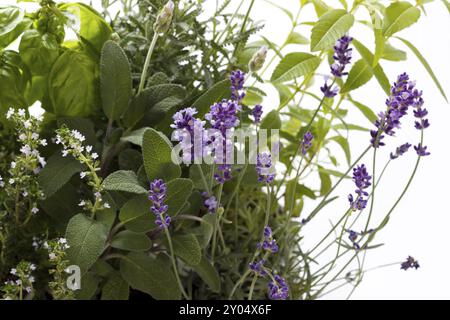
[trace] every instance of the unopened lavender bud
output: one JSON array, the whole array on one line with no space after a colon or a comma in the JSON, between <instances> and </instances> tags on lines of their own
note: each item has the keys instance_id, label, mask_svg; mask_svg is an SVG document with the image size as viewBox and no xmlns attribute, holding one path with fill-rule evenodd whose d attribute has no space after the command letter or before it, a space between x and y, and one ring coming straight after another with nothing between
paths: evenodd
<instances>
[{"instance_id":1,"label":"unopened lavender bud","mask_svg":"<svg viewBox=\"0 0 450 320\"><path fill-rule=\"evenodd\" d=\"M268 50L266 46L262 46L253 56L249 63L249 70L252 72L256 72L260 70L263 66L265 62L267 56L267 52Z\"/></svg>"},{"instance_id":2,"label":"unopened lavender bud","mask_svg":"<svg viewBox=\"0 0 450 320\"><path fill-rule=\"evenodd\" d=\"M154 29L155 33L162 34L166 33L168 30L171 24L173 16L174 9L175 7L174 2L170 0L166 4L158 15L156 19L156 21L154 25Z\"/></svg>"}]
</instances>

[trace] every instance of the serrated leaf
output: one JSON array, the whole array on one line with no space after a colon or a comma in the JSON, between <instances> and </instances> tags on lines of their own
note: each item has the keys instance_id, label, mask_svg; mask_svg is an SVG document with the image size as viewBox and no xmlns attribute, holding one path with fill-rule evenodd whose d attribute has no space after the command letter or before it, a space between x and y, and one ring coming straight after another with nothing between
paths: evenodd
<instances>
[{"instance_id":1,"label":"serrated leaf","mask_svg":"<svg viewBox=\"0 0 450 320\"><path fill-rule=\"evenodd\" d=\"M314 26L312 30L311 37L311 51L327 50L331 48L339 38L341 38L352 26L354 22L354 18L353 15L342 9L335 9L328 12L321 16L318 22Z\"/></svg>"},{"instance_id":2,"label":"serrated leaf","mask_svg":"<svg viewBox=\"0 0 450 320\"><path fill-rule=\"evenodd\" d=\"M219 275L215 268L212 265L205 257L202 257L202 258L199 264L193 267L193 268L204 282L209 286L212 291L216 293L220 292L220 290L221 284Z\"/></svg>"},{"instance_id":3,"label":"serrated leaf","mask_svg":"<svg viewBox=\"0 0 450 320\"><path fill-rule=\"evenodd\" d=\"M124 280L119 273L115 272L110 274L106 282L103 287L101 296L101 300L128 300L129 296L129 287L128 283Z\"/></svg>"},{"instance_id":4,"label":"serrated leaf","mask_svg":"<svg viewBox=\"0 0 450 320\"><path fill-rule=\"evenodd\" d=\"M416 56L425 68L433 80L435 84L446 101L448 102L448 100L444 90L441 85L437 77L432 69L430 65L425 58L421 53L412 43L405 39L399 37L395 37L404 43Z\"/></svg>"},{"instance_id":5,"label":"serrated leaf","mask_svg":"<svg viewBox=\"0 0 450 320\"><path fill-rule=\"evenodd\" d=\"M172 145L165 135L151 128L149 128L144 132L142 149L144 166L149 180L151 181L155 179L163 179L167 181L180 177L181 173L181 169L179 165L172 162L171 151L172 153Z\"/></svg>"},{"instance_id":6,"label":"serrated leaf","mask_svg":"<svg viewBox=\"0 0 450 320\"><path fill-rule=\"evenodd\" d=\"M116 234L111 241L111 247L123 250L132 251L145 251L149 250L151 246L151 242L149 238L145 234L133 232L128 230L124 230Z\"/></svg>"},{"instance_id":7,"label":"serrated leaf","mask_svg":"<svg viewBox=\"0 0 450 320\"><path fill-rule=\"evenodd\" d=\"M83 214L78 214L71 219L67 226L66 237L70 247L67 251L67 256L71 263L80 267L82 274L86 273L89 269L96 261L104 250L107 237L107 229L103 224L92 219Z\"/></svg>"},{"instance_id":8,"label":"serrated leaf","mask_svg":"<svg viewBox=\"0 0 450 320\"><path fill-rule=\"evenodd\" d=\"M103 182L103 186L105 190L114 191L120 191L132 193L137 194L146 194L147 190L139 184L136 174L132 171L119 170L114 172L107 177Z\"/></svg>"},{"instance_id":9,"label":"serrated leaf","mask_svg":"<svg viewBox=\"0 0 450 320\"><path fill-rule=\"evenodd\" d=\"M275 83L280 83L292 80L305 75L309 73L314 71L320 64L321 60L316 56L306 53L298 52L300 53L291 53L282 58L280 62L275 69L271 77L271 81Z\"/></svg>"},{"instance_id":10,"label":"serrated leaf","mask_svg":"<svg viewBox=\"0 0 450 320\"><path fill-rule=\"evenodd\" d=\"M373 69L364 59L360 59L355 63L350 71L346 82L344 86L341 91L341 93L346 93L356 89L362 86L368 82L372 78L373 74Z\"/></svg>"},{"instance_id":11,"label":"serrated leaf","mask_svg":"<svg viewBox=\"0 0 450 320\"><path fill-rule=\"evenodd\" d=\"M400 2L395 2L386 8L385 17L383 24L383 32L384 36L389 37L398 32L408 27L417 22L420 16L420 10L409 3L404 1L398 1Z\"/></svg>"},{"instance_id":12,"label":"serrated leaf","mask_svg":"<svg viewBox=\"0 0 450 320\"><path fill-rule=\"evenodd\" d=\"M100 65L100 77L101 95L103 110L107 117L111 120L118 120L128 107L129 102L131 97L132 87L131 68L127 57L121 47L113 41L109 40L104 44L101 52Z\"/></svg>"},{"instance_id":13,"label":"serrated leaf","mask_svg":"<svg viewBox=\"0 0 450 320\"><path fill-rule=\"evenodd\" d=\"M173 246L174 254L184 260L187 264L191 266L195 266L199 264L202 258L202 255L200 245L196 237L192 234L187 234L185 235L177 235L172 237Z\"/></svg>"},{"instance_id":14,"label":"serrated leaf","mask_svg":"<svg viewBox=\"0 0 450 320\"><path fill-rule=\"evenodd\" d=\"M280 116L278 111L274 110L273 110L267 114L263 119L260 126L261 129L267 129L265 130L274 129L280 129L281 127L281 121Z\"/></svg>"},{"instance_id":15,"label":"serrated leaf","mask_svg":"<svg viewBox=\"0 0 450 320\"><path fill-rule=\"evenodd\" d=\"M171 267L170 262L162 259L151 257L144 253L130 253L122 258L120 264L120 271L123 278L131 287L146 293L159 300L179 300L181 297L181 293Z\"/></svg>"},{"instance_id":16,"label":"serrated leaf","mask_svg":"<svg viewBox=\"0 0 450 320\"><path fill-rule=\"evenodd\" d=\"M63 158L59 151L49 158L46 165L39 174L38 181L46 197L49 198L64 186L71 178L74 174L79 172L83 170L82 164L70 156L64 157Z\"/></svg>"}]
</instances>

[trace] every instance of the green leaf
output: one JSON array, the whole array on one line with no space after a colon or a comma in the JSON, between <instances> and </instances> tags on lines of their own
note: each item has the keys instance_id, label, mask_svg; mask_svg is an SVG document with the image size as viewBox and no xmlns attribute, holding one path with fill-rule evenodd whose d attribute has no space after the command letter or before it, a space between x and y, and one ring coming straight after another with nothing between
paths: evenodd
<instances>
[{"instance_id":1,"label":"green leaf","mask_svg":"<svg viewBox=\"0 0 450 320\"><path fill-rule=\"evenodd\" d=\"M350 99L348 100L357 107L369 121L372 125L378 119L377 115L372 111L372 109L365 105L359 102L352 99Z\"/></svg>"},{"instance_id":2,"label":"green leaf","mask_svg":"<svg viewBox=\"0 0 450 320\"><path fill-rule=\"evenodd\" d=\"M149 250L151 246L151 242L149 238L145 234L141 233L136 233L128 230L124 230L116 234L111 241L111 247L123 250L132 251L145 251Z\"/></svg>"},{"instance_id":3,"label":"green leaf","mask_svg":"<svg viewBox=\"0 0 450 320\"><path fill-rule=\"evenodd\" d=\"M446 0L442 0L442 1L446 7L450 15L450 2L449 2Z\"/></svg>"},{"instance_id":4,"label":"green leaf","mask_svg":"<svg viewBox=\"0 0 450 320\"><path fill-rule=\"evenodd\" d=\"M76 160L72 156L62 157L59 151L49 158L46 165L39 174L38 181L47 199L54 194L69 181L74 174L79 172L83 170L83 166Z\"/></svg>"},{"instance_id":5,"label":"green leaf","mask_svg":"<svg viewBox=\"0 0 450 320\"><path fill-rule=\"evenodd\" d=\"M353 15L342 9L335 9L328 12L321 16L318 22L314 26L312 30L311 37L311 51L327 50L331 48L339 38L341 38L352 26L354 22L354 18Z\"/></svg>"},{"instance_id":6,"label":"green leaf","mask_svg":"<svg viewBox=\"0 0 450 320\"><path fill-rule=\"evenodd\" d=\"M394 47L388 43L386 43L383 54L381 58L386 60L393 61L403 61L407 59L407 53Z\"/></svg>"},{"instance_id":7,"label":"green leaf","mask_svg":"<svg viewBox=\"0 0 450 320\"><path fill-rule=\"evenodd\" d=\"M81 270L82 274L86 273L89 269L96 261L99 258L105 247L105 243L107 238L107 229L103 224L92 219L83 214L78 214L70 220L67 227L66 236L68 243L70 247L67 251L67 256L71 263L79 266Z\"/></svg>"},{"instance_id":8,"label":"green leaf","mask_svg":"<svg viewBox=\"0 0 450 320\"><path fill-rule=\"evenodd\" d=\"M421 53L412 43L405 39L399 37L395 37L404 43L416 56L425 68L433 80L435 84L439 90L446 101L448 102L448 100L443 88L442 87L438 79L432 69L430 65L425 58Z\"/></svg>"},{"instance_id":9,"label":"green leaf","mask_svg":"<svg viewBox=\"0 0 450 320\"><path fill-rule=\"evenodd\" d=\"M60 55L60 47L54 35L50 34L42 34L36 30L26 30L23 35L20 42L19 49L20 54L23 61L34 75L45 75L49 73L53 65Z\"/></svg>"},{"instance_id":10,"label":"green leaf","mask_svg":"<svg viewBox=\"0 0 450 320\"><path fill-rule=\"evenodd\" d=\"M151 128L150 128L145 131L143 138L143 144L142 149L144 165L148 178L151 181L155 179L163 179L167 181L180 177L181 173L181 169L179 165L172 162L171 151L172 153L172 147L170 142L165 135Z\"/></svg>"},{"instance_id":11,"label":"green leaf","mask_svg":"<svg viewBox=\"0 0 450 320\"><path fill-rule=\"evenodd\" d=\"M184 235L177 235L172 237L173 247L175 255L176 255L186 262L189 266L196 266L201 262L202 256L200 245L196 237L192 234L188 234Z\"/></svg>"},{"instance_id":12,"label":"green leaf","mask_svg":"<svg viewBox=\"0 0 450 320\"><path fill-rule=\"evenodd\" d=\"M119 215L119 219L124 225L126 229L135 232L144 233L154 229L156 226L154 222L155 219L150 210L152 204L147 195L139 195L134 197L124 204L120 211Z\"/></svg>"},{"instance_id":13,"label":"green leaf","mask_svg":"<svg viewBox=\"0 0 450 320\"><path fill-rule=\"evenodd\" d=\"M376 67L379 61L382 56L385 49L385 39L382 33L381 29L374 28L375 44L375 50L372 67Z\"/></svg>"},{"instance_id":14,"label":"green leaf","mask_svg":"<svg viewBox=\"0 0 450 320\"><path fill-rule=\"evenodd\" d=\"M19 7L8 5L9 6L0 7L0 36L3 36L7 34L12 31L20 24L24 17L24 13Z\"/></svg>"},{"instance_id":15,"label":"green leaf","mask_svg":"<svg viewBox=\"0 0 450 320\"><path fill-rule=\"evenodd\" d=\"M219 82L210 88L197 99L192 105L194 107L198 110L198 117L203 117L208 111L211 105L224 99L230 97L230 81L227 79Z\"/></svg>"},{"instance_id":16,"label":"green leaf","mask_svg":"<svg viewBox=\"0 0 450 320\"><path fill-rule=\"evenodd\" d=\"M393 2L390 6L386 8L385 17L383 24L383 32L384 36L389 37L398 32L408 27L417 22L421 14L419 9L413 6L409 3L404 1L400 1L398 2Z\"/></svg>"},{"instance_id":17,"label":"green leaf","mask_svg":"<svg viewBox=\"0 0 450 320\"><path fill-rule=\"evenodd\" d=\"M32 20L28 18L24 18L13 30L8 33L5 34L0 36L0 48L5 48L7 47L17 39L25 30L29 28L32 23Z\"/></svg>"},{"instance_id":18,"label":"green leaf","mask_svg":"<svg viewBox=\"0 0 450 320\"><path fill-rule=\"evenodd\" d=\"M348 166L349 164L350 166L351 158L351 153L349 144L347 139L342 136L333 136L335 137L331 137L330 140L334 141L340 145L345 154Z\"/></svg>"},{"instance_id":19,"label":"green leaf","mask_svg":"<svg viewBox=\"0 0 450 320\"><path fill-rule=\"evenodd\" d=\"M100 63L100 76L101 94L103 110L108 118L111 120L118 120L127 108L131 97L132 87L132 82L130 65L126 55L120 46L113 41L107 41L102 48Z\"/></svg>"},{"instance_id":20,"label":"green leaf","mask_svg":"<svg viewBox=\"0 0 450 320\"><path fill-rule=\"evenodd\" d=\"M96 49L97 53L100 53L102 48L104 44L111 36L112 30L108 23L104 20L100 14L88 5L80 3L67 3L60 5L60 9L68 12L76 16L79 21L79 35L88 42Z\"/></svg>"},{"instance_id":21,"label":"green leaf","mask_svg":"<svg viewBox=\"0 0 450 320\"><path fill-rule=\"evenodd\" d=\"M182 209L184 207L192 192L193 186L193 182L189 179L181 178L177 178L166 183L167 189L167 196L165 202L170 205L166 213L173 217L177 215Z\"/></svg>"},{"instance_id":22,"label":"green leaf","mask_svg":"<svg viewBox=\"0 0 450 320\"><path fill-rule=\"evenodd\" d=\"M114 191L122 191L137 194L146 194L147 190L139 184L136 174L132 171L119 170L114 172L107 177L103 182L103 186L105 190Z\"/></svg>"},{"instance_id":23,"label":"green leaf","mask_svg":"<svg viewBox=\"0 0 450 320\"><path fill-rule=\"evenodd\" d=\"M268 0L263 0L266 2L277 8L287 15L291 21L294 21L294 19L293 15L290 10L287 9L273 2Z\"/></svg>"},{"instance_id":24,"label":"green leaf","mask_svg":"<svg viewBox=\"0 0 450 320\"><path fill-rule=\"evenodd\" d=\"M280 129L281 127L281 121L280 116L278 111L274 110L273 110L267 114L262 121L261 124L260 128L268 130L269 129Z\"/></svg>"},{"instance_id":25,"label":"green leaf","mask_svg":"<svg viewBox=\"0 0 450 320\"><path fill-rule=\"evenodd\" d=\"M331 183L332 185L331 179L329 174L321 170L323 168L320 166L318 166L319 170L319 177L321 182L320 194L323 195L327 194L330 189L331 191Z\"/></svg>"},{"instance_id":26,"label":"green leaf","mask_svg":"<svg viewBox=\"0 0 450 320\"><path fill-rule=\"evenodd\" d=\"M360 59L355 63L350 71L346 82L344 86L341 91L341 93L346 93L356 89L362 86L368 82L372 78L373 74L373 69L364 59Z\"/></svg>"},{"instance_id":27,"label":"green leaf","mask_svg":"<svg viewBox=\"0 0 450 320\"><path fill-rule=\"evenodd\" d=\"M133 131L122 137L121 136L121 141L129 142L131 143L139 146L142 147L142 142L144 134L147 129L149 129L149 127L144 127L137 130Z\"/></svg>"},{"instance_id":28,"label":"green leaf","mask_svg":"<svg viewBox=\"0 0 450 320\"><path fill-rule=\"evenodd\" d=\"M298 52L300 53L291 53L282 58L280 62L275 69L271 77L271 81L275 83L280 83L292 80L305 75L313 71L320 65L321 59L313 55L306 53Z\"/></svg>"},{"instance_id":29,"label":"green leaf","mask_svg":"<svg viewBox=\"0 0 450 320\"><path fill-rule=\"evenodd\" d=\"M373 73L375 76L378 82L386 94L386 95L390 95L390 84L389 80L380 64L378 63L376 67L373 68ZM370 50L365 47L362 43L355 39L353 39L352 43L369 66L373 66L374 57Z\"/></svg>"},{"instance_id":30,"label":"green leaf","mask_svg":"<svg viewBox=\"0 0 450 320\"><path fill-rule=\"evenodd\" d=\"M101 300L129 300L129 287L128 283L124 280L119 273L115 272L110 274L106 282L103 287L101 296Z\"/></svg>"},{"instance_id":31,"label":"green leaf","mask_svg":"<svg viewBox=\"0 0 450 320\"><path fill-rule=\"evenodd\" d=\"M218 293L220 292L221 283L219 275L217 271L208 260L207 258L203 257L202 258L199 264L193 267L193 268L200 277L210 288L213 292Z\"/></svg>"},{"instance_id":32,"label":"green leaf","mask_svg":"<svg viewBox=\"0 0 450 320\"><path fill-rule=\"evenodd\" d=\"M297 32L294 32L290 33L287 40L286 41L287 44L294 44L305 45L310 43L308 38L304 37L304 36Z\"/></svg>"},{"instance_id":33,"label":"green leaf","mask_svg":"<svg viewBox=\"0 0 450 320\"><path fill-rule=\"evenodd\" d=\"M97 72L97 64L86 54L82 52L73 50L67 50L55 62L49 76L49 94L54 113L58 116L81 117L87 117L96 111L98 106L97 85L97 81L96 76Z\"/></svg>"},{"instance_id":34,"label":"green leaf","mask_svg":"<svg viewBox=\"0 0 450 320\"><path fill-rule=\"evenodd\" d=\"M131 287L146 293L159 300L179 300L181 297L181 293L174 275L169 261L151 257L143 253L131 253L123 257L120 263L120 271L123 278Z\"/></svg>"},{"instance_id":35,"label":"green leaf","mask_svg":"<svg viewBox=\"0 0 450 320\"><path fill-rule=\"evenodd\" d=\"M82 276L81 281L81 289L76 291L75 293L77 301L78 300L90 300L95 294L97 290L99 284L99 280L95 275L93 272L87 272Z\"/></svg>"},{"instance_id":36,"label":"green leaf","mask_svg":"<svg viewBox=\"0 0 450 320\"><path fill-rule=\"evenodd\" d=\"M252 106L257 105L262 103L263 99L263 97L259 94L256 92L252 91L249 89L246 94L243 100L242 99L242 104L249 106Z\"/></svg>"}]
</instances>

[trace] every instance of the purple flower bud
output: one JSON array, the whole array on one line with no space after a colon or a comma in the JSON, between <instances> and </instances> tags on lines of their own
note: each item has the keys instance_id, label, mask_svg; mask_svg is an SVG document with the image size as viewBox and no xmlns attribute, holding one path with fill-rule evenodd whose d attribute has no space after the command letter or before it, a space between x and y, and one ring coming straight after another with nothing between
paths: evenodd
<instances>
[{"instance_id":1,"label":"purple flower bud","mask_svg":"<svg viewBox=\"0 0 450 320\"><path fill-rule=\"evenodd\" d=\"M167 228L170 224L171 220L170 216L164 214L167 212L168 206L164 204L164 200L167 194L167 189L166 185L163 180L159 179L155 179L154 181L150 183L149 198L152 202L151 210L155 216L155 222L159 228Z\"/></svg>"},{"instance_id":2,"label":"purple flower bud","mask_svg":"<svg viewBox=\"0 0 450 320\"><path fill-rule=\"evenodd\" d=\"M285 300L288 298L289 294L289 289L285 279L278 275L275 275L273 280L269 282L268 287L268 293L269 299L274 300Z\"/></svg>"},{"instance_id":3,"label":"purple flower bud","mask_svg":"<svg viewBox=\"0 0 450 320\"><path fill-rule=\"evenodd\" d=\"M262 182L270 184L274 179L276 174L270 173L272 168L271 154L269 153L261 153L257 155L257 159L256 170L258 174L258 182Z\"/></svg>"},{"instance_id":4,"label":"purple flower bud","mask_svg":"<svg viewBox=\"0 0 450 320\"><path fill-rule=\"evenodd\" d=\"M231 84L231 99L235 101L239 102L245 97L245 93L243 92L242 92L244 87L245 75L242 71L238 70L231 72L230 78Z\"/></svg>"},{"instance_id":5,"label":"purple flower bud","mask_svg":"<svg viewBox=\"0 0 450 320\"><path fill-rule=\"evenodd\" d=\"M407 270L411 268L413 268L417 270L420 266L417 260L410 256L408 256L405 262L401 263L401 269L406 271Z\"/></svg>"},{"instance_id":6,"label":"purple flower bud","mask_svg":"<svg viewBox=\"0 0 450 320\"><path fill-rule=\"evenodd\" d=\"M334 97L338 94L339 90L337 86L332 87L332 85L328 85L328 79L325 79L325 81L324 85L320 88L325 97L329 98L333 98Z\"/></svg>"},{"instance_id":7,"label":"purple flower bud","mask_svg":"<svg viewBox=\"0 0 450 320\"><path fill-rule=\"evenodd\" d=\"M307 151L311 148L312 144L312 139L313 141L314 137L311 133L310 131L309 131L304 134L302 144L301 146L302 150L302 154L305 155L306 155Z\"/></svg>"},{"instance_id":8,"label":"purple flower bud","mask_svg":"<svg viewBox=\"0 0 450 320\"><path fill-rule=\"evenodd\" d=\"M416 146L414 146L414 150L415 149L418 156L426 156L430 155L430 152L427 152L427 146L423 146L422 143L420 143Z\"/></svg>"},{"instance_id":9,"label":"purple flower bud","mask_svg":"<svg viewBox=\"0 0 450 320\"><path fill-rule=\"evenodd\" d=\"M261 120L262 114L263 114L262 107L261 105L257 105L253 108L252 113L252 114L254 118L254 122L255 124L259 124Z\"/></svg>"},{"instance_id":10,"label":"purple flower bud","mask_svg":"<svg viewBox=\"0 0 450 320\"><path fill-rule=\"evenodd\" d=\"M396 152L395 153L391 153L390 156L391 160L392 160L396 159L404 154L408 151L411 146L411 144L407 143L404 144L396 148Z\"/></svg>"},{"instance_id":11,"label":"purple flower bud","mask_svg":"<svg viewBox=\"0 0 450 320\"><path fill-rule=\"evenodd\" d=\"M352 48L348 48L353 38L346 35L342 38L338 39L334 47L334 54L333 58L335 62L331 67L331 73L337 77L341 77L348 74L345 70L346 66L351 62L352 54Z\"/></svg>"}]
</instances>

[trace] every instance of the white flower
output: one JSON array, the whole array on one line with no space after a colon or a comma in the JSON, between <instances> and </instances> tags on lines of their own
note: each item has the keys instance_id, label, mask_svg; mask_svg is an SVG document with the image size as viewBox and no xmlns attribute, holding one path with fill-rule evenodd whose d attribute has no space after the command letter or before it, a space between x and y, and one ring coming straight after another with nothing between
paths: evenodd
<instances>
[{"instance_id":1,"label":"white flower","mask_svg":"<svg viewBox=\"0 0 450 320\"><path fill-rule=\"evenodd\" d=\"M22 193L23 197L27 197L28 196L28 192L27 191L23 191Z\"/></svg>"},{"instance_id":2,"label":"white flower","mask_svg":"<svg viewBox=\"0 0 450 320\"><path fill-rule=\"evenodd\" d=\"M0 181L0 188L3 188L5 185L6 184L2 181Z\"/></svg>"},{"instance_id":3,"label":"white flower","mask_svg":"<svg viewBox=\"0 0 450 320\"><path fill-rule=\"evenodd\" d=\"M12 268L10 272L10 274L15 275L16 275L17 271L15 268Z\"/></svg>"},{"instance_id":4,"label":"white flower","mask_svg":"<svg viewBox=\"0 0 450 320\"><path fill-rule=\"evenodd\" d=\"M15 111L13 108L10 108L7 113L6 116L7 119L9 119L14 115Z\"/></svg>"},{"instance_id":5,"label":"white flower","mask_svg":"<svg viewBox=\"0 0 450 320\"><path fill-rule=\"evenodd\" d=\"M31 122L29 120L25 120L23 124L26 129L29 129L31 126Z\"/></svg>"},{"instance_id":6,"label":"white flower","mask_svg":"<svg viewBox=\"0 0 450 320\"><path fill-rule=\"evenodd\" d=\"M94 195L96 199L102 200L101 199L101 193L100 192L96 192Z\"/></svg>"},{"instance_id":7,"label":"white flower","mask_svg":"<svg viewBox=\"0 0 450 320\"><path fill-rule=\"evenodd\" d=\"M62 156L65 157L68 155L68 150L64 149L63 151L62 149Z\"/></svg>"},{"instance_id":8,"label":"white flower","mask_svg":"<svg viewBox=\"0 0 450 320\"><path fill-rule=\"evenodd\" d=\"M68 241L64 238L60 238L58 241L58 243L62 244L66 244L67 242Z\"/></svg>"},{"instance_id":9,"label":"white flower","mask_svg":"<svg viewBox=\"0 0 450 320\"><path fill-rule=\"evenodd\" d=\"M103 206L108 209L110 208L110 207L109 203L105 202Z\"/></svg>"},{"instance_id":10,"label":"white flower","mask_svg":"<svg viewBox=\"0 0 450 320\"><path fill-rule=\"evenodd\" d=\"M80 132L76 130L72 130L71 132L73 137L81 142L85 141L85 137Z\"/></svg>"},{"instance_id":11,"label":"white flower","mask_svg":"<svg viewBox=\"0 0 450 320\"><path fill-rule=\"evenodd\" d=\"M9 184L11 184L11 185L15 183L15 180L12 178L9 179Z\"/></svg>"},{"instance_id":12,"label":"white flower","mask_svg":"<svg viewBox=\"0 0 450 320\"><path fill-rule=\"evenodd\" d=\"M47 146L47 144L48 144L46 139L42 139L40 142L41 145L43 146Z\"/></svg>"},{"instance_id":13,"label":"white flower","mask_svg":"<svg viewBox=\"0 0 450 320\"><path fill-rule=\"evenodd\" d=\"M37 241L33 241L32 243L32 247L36 249L40 246L39 245Z\"/></svg>"},{"instance_id":14,"label":"white flower","mask_svg":"<svg viewBox=\"0 0 450 320\"><path fill-rule=\"evenodd\" d=\"M56 259L56 254L52 252L52 253L49 254L49 259L52 260Z\"/></svg>"},{"instance_id":15,"label":"white flower","mask_svg":"<svg viewBox=\"0 0 450 320\"><path fill-rule=\"evenodd\" d=\"M34 215L38 213L39 211L39 209L35 207L34 206L31 210L32 214L34 214Z\"/></svg>"},{"instance_id":16,"label":"white flower","mask_svg":"<svg viewBox=\"0 0 450 320\"><path fill-rule=\"evenodd\" d=\"M90 145L89 145L87 147L86 145L86 150L89 154L92 150L92 146Z\"/></svg>"},{"instance_id":17,"label":"white flower","mask_svg":"<svg viewBox=\"0 0 450 320\"><path fill-rule=\"evenodd\" d=\"M38 160L41 166L41 167L45 167L46 166L46 162L44 158L40 156L38 156Z\"/></svg>"},{"instance_id":18,"label":"white flower","mask_svg":"<svg viewBox=\"0 0 450 320\"><path fill-rule=\"evenodd\" d=\"M43 244L43 247L46 249L50 248L49 247L48 243L46 240Z\"/></svg>"},{"instance_id":19,"label":"white flower","mask_svg":"<svg viewBox=\"0 0 450 320\"><path fill-rule=\"evenodd\" d=\"M35 278L32 276L31 276L27 279L32 283L34 283L35 282Z\"/></svg>"},{"instance_id":20,"label":"white flower","mask_svg":"<svg viewBox=\"0 0 450 320\"><path fill-rule=\"evenodd\" d=\"M16 162L12 161L14 162L11 162L11 169L14 169L16 166Z\"/></svg>"},{"instance_id":21,"label":"white flower","mask_svg":"<svg viewBox=\"0 0 450 320\"><path fill-rule=\"evenodd\" d=\"M34 140L38 140L39 138L39 134L35 133L32 133L31 138Z\"/></svg>"},{"instance_id":22,"label":"white flower","mask_svg":"<svg viewBox=\"0 0 450 320\"><path fill-rule=\"evenodd\" d=\"M35 264L31 264L30 267L30 268L32 271L36 270L36 265Z\"/></svg>"},{"instance_id":23,"label":"white flower","mask_svg":"<svg viewBox=\"0 0 450 320\"><path fill-rule=\"evenodd\" d=\"M19 279L14 282L18 285L21 285L22 283L23 282Z\"/></svg>"},{"instance_id":24,"label":"white flower","mask_svg":"<svg viewBox=\"0 0 450 320\"><path fill-rule=\"evenodd\" d=\"M87 174L87 172L80 172L80 178L83 179L84 179Z\"/></svg>"},{"instance_id":25,"label":"white flower","mask_svg":"<svg viewBox=\"0 0 450 320\"><path fill-rule=\"evenodd\" d=\"M87 204L86 203L83 199L82 202L81 200L79 204L77 204L81 207L83 207Z\"/></svg>"},{"instance_id":26,"label":"white flower","mask_svg":"<svg viewBox=\"0 0 450 320\"><path fill-rule=\"evenodd\" d=\"M23 146L22 146L20 150L20 152L24 154L25 156L29 156L31 153L31 149L29 145L27 144Z\"/></svg>"},{"instance_id":27,"label":"white flower","mask_svg":"<svg viewBox=\"0 0 450 320\"><path fill-rule=\"evenodd\" d=\"M93 154L91 155L94 160L98 158L98 154L94 152L95 153L91 153Z\"/></svg>"},{"instance_id":28,"label":"white flower","mask_svg":"<svg viewBox=\"0 0 450 320\"><path fill-rule=\"evenodd\" d=\"M26 134L22 133L19 135L19 140L23 141L26 140L27 137Z\"/></svg>"},{"instance_id":29,"label":"white flower","mask_svg":"<svg viewBox=\"0 0 450 320\"><path fill-rule=\"evenodd\" d=\"M19 109L18 111L18 115L22 117L25 116L25 110L23 109Z\"/></svg>"},{"instance_id":30,"label":"white flower","mask_svg":"<svg viewBox=\"0 0 450 320\"><path fill-rule=\"evenodd\" d=\"M55 141L54 140L55 144L59 144L63 142L62 141L60 135L57 135Z\"/></svg>"},{"instance_id":31,"label":"white flower","mask_svg":"<svg viewBox=\"0 0 450 320\"><path fill-rule=\"evenodd\" d=\"M29 287L25 287L25 289L29 294L32 290L32 288L28 286Z\"/></svg>"}]
</instances>

